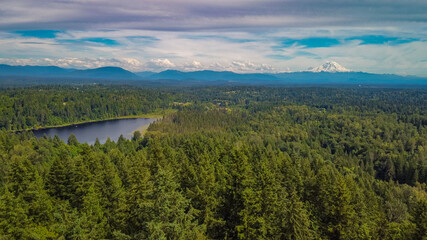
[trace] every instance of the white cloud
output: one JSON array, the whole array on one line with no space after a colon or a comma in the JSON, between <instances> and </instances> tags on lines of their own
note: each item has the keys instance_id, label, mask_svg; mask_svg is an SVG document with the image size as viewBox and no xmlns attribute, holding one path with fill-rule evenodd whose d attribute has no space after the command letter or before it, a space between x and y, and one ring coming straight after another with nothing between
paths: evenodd
<instances>
[{"instance_id":1,"label":"white cloud","mask_svg":"<svg viewBox=\"0 0 427 240\"><path fill-rule=\"evenodd\" d=\"M193 60L191 63L184 63L182 67L180 67L182 71L196 71L205 70L205 66L201 63L198 61Z\"/></svg>"},{"instance_id":2,"label":"white cloud","mask_svg":"<svg viewBox=\"0 0 427 240\"><path fill-rule=\"evenodd\" d=\"M209 69L222 71L253 72L297 71L322 64L326 60L336 61L346 67L356 70L381 73L393 73L406 72L410 74L427 75L427 59L424 54L427 50L427 16L425 12L427 0L373 0L369 1L333 0L326 1L310 0L221 0L211 1L189 0L171 0L167 1L151 0L38 0L3 0L0 15L0 54L5 63L17 64L54 65L65 67L87 68L111 65L118 66L134 71L176 69L187 71ZM286 38L297 39L315 37L343 38L364 35L382 35L418 39L421 41L392 46L388 45L359 45L357 41L331 47L306 49L300 46L282 47L281 51L273 48ZM20 30L40 30L38 29L59 30L55 39L42 39L34 37L24 37L12 32ZM87 38L102 38L111 39L114 44L104 44L102 42L78 41ZM307 55L299 54L303 50Z\"/></svg>"},{"instance_id":3,"label":"white cloud","mask_svg":"<svg viewBox=\"0 0 427 240\"><path fill-rule=\"evenodd\" d=\"M350 32L344 29L335 28L331 29L295 29L277 30L262 34L232 31L228 32L177 32L130 30L102 31L72 31L58 33L57 39L43 39L32 37L25 37L10 33L0 33L0 62L15 65L54 65L70 68L91 68L105 66L117 66L133 71L160 71L168 69L175 69L183 71L196 71L206 69L220 71L251 72L274 72L297 71L320 65L326 61L335 61L347 68L357 71L380 73L405 73L415 75L427 75L427 59L424 54L427 50L426 36L421 33L420 40L396 45L382 44L368 45L360 45L358 41L350 41L330 47L314 48L306 48L299 46L279 46L284 39L289 38L326 37L342 39L353 36ZM87 44L85 42L69 44L67 40L77 40L86 38L104 38L116 41L117 45ZM373 35L378 29L361 29L356 32L356 36L367 35ZM393 32L381 31L384 36L395 36L406 35L408 32ZM408 34L408 38L418 38L413 34Z\"/></svg>"},{"instance_id":4,"label":"white cloud","mask_svg":"<svg viewBox=\"0 0 427 240\"><path fill-rule=\"evenodd\" d=\"M256 64L248 61L244 62L240 61L233 61L231 64L231 68L232 68L234 72L260 72L264 73L266 72L270 73L275 72L275 68L270 65L266 64Z\"/></svg>"},{"instance_id":5,"label":"white cloud","mask_svg":"<svg viewBox=\"0 0 427 240\"><path fill-rule=\"evenodd\" d=\"M168 59L152 59L145 63L145 70L152 71L161 71L174 68L176 67L176 65Z\"/></svg>"}]
</instances>

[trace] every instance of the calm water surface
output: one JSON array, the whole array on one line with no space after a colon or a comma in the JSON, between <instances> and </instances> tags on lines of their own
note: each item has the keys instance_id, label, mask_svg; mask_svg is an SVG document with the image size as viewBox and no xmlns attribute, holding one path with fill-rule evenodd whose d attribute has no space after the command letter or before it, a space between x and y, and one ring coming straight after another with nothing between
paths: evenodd
<instances>
[{"instance_id":1,"label":"calm water surface","mask_svg":"<svg viewBox=\"0 0 427 240\"><path fill-rule=\"evenodd\" d=\"M80 124L63 127L42 129L33 131L36 137L42 137L45 135L53 137L57 134L63 141L67 142L69 136L73 133L76 137L79 142L82 143L94 144L97 137L101 143L105 143L105 142L109 136L112 141L117 141L121 134L122 135L129 140L132 136L134 131L140 127L151 123L157 120L156 119L146 118L137 118L133 119L126 119L108 120L104 121Z\"/></svg>"}]
</instances>

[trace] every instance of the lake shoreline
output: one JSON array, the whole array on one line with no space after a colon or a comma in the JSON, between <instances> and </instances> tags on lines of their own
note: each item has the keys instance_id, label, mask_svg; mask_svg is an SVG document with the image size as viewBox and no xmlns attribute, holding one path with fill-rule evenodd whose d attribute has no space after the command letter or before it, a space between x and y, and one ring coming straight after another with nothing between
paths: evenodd
<instances>
[{"instance_id":1,"label":"lake shoreline","mask_svg":"<svg viewBox=\"0 0 427 240\"><path fill-rule=\"evenodd\" d=\"M28 133L33 133L38 138L58 136L62 141L67 142L70 135L74 134L74 135L79 143L88 143L89 145L93 145L97 139L102 143L106 142L109 138L112 141L118 141L121 135L125 138L130 140L134 135L135 131L146 129L151 123L159 120L161 118L153 118L139 117L141 118L127 117L129 118L114 119L102 121L93 121L88 123L71 125L63 127L56 127L29 131Z\"/></svg>"},{"instance_id":2,"label":"lake shoreline","mask_svg":"<svg viewBox=\"0 0 427 240\"><path fill-rule=\"evenodd\" d=\"M160 117L156 118L151 118L156 120L153 121L153 122L143 125L138 128L134 131L133 132L133 133L137 131L139 131L141 133L141 137L142 135L143 137L146 132L148 128L151 124L160 120L164 118L163 117Z\"/></svg>"},{"instance_id":3,"label":"lake shoreline","mask_svg":"<svg viewBox=\"0 0 427 240\"><path fill-rule=\"evenodd\" d=\"M14 133L18 133L25 132L34 131L53 128L57 128L66 127L85 124L90 123L95 123L99 122L116 120L125 119L151 118L149 119L153 118L157 120L162 119L164 115L170 113L170 111L166 112L162 114L154 113L147 114L133 115L116 117L108 118L104 119L92 120L76 122L57 125L29 128L21 130L9 130L9 132Z\"/></svg>"}]
</instances>

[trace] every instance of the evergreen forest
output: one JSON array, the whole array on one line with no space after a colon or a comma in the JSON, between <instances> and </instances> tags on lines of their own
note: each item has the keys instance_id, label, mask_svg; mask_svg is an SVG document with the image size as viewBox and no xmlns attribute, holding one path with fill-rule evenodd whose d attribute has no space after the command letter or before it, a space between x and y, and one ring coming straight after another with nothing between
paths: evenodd
<instances>
[{"instance_id":1,"label":"evergreen forest","mask_svg":"<svg viewBox=\"0 0 427 240\"><path fill-rule=\"evenodd\" d=\"M180 88L151 88L95 85L91 86L43 86L23 88L0 89L0 239L115 239L119 240L144 239L336 239L427 240L427 89L264 87L235 86ZM57 136L36 138L29 129L71 124L75 123L149 114L163 115L162 119L150 125L143 136L137 131L131 140L120 137L118 141L97 142L93 145L78 142L72 134L65 143Z\"/></svg>"}]
</instances>

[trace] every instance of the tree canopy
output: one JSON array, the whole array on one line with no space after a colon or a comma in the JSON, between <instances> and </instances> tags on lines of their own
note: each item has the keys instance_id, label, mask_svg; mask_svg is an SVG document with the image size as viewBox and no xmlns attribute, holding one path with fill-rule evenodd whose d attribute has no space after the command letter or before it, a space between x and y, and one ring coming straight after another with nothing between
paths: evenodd
<instances>
[{"instance_id":1,"label":"tree canopy","mask_svg":"<svg viewBox=\"0 0 427 240\"><path fill-rule=\"evenodd\" d=\"M0 119L0 179L0 238L11 239L427 239L427 164L426 91L413 89L337 89L232 87L181 89L141 89L135 88L94 86L81 89L76 87L47 87L0 90ZM10 131L84 119L107 118L116 113L121 116L150 112L172 108L177 111L150 125L143 137L137 134L130 140L121 138L116 142L96 143L92 145L78 142L73 134L66 143L55 137L35 138L31 132L14 132ZM72 108L74 113L67 115Z\"/></svg>"}]
</instances>

